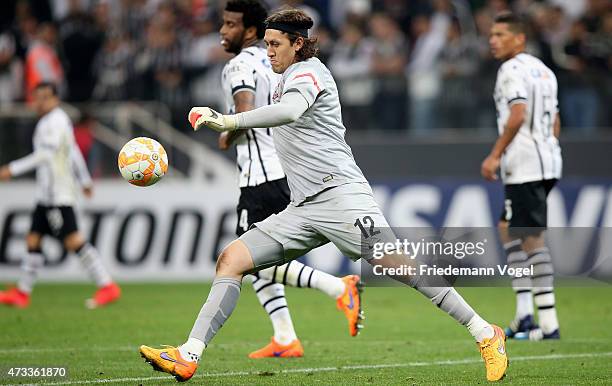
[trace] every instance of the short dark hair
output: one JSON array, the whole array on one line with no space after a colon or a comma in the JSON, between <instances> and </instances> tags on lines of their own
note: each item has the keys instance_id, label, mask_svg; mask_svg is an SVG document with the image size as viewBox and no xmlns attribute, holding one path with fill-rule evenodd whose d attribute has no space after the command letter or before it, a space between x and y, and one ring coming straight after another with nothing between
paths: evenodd
<instances>
[{"instance_id":1,"label":"short dark hair","mask_svg":"<svg viewBox=\"0 0 612 386\"><path fill-rule=\"evenodd\" d=\"M267 11L259 0L231 0L226 3L225 11L232 12L242 13L242 17L244 28L256 27L257 31L257 39L263 39L265 32L265 22L267 15Z\"/></svg>"},{"instance_id":2,"label":"short dark hair","mask_svg":"<svg viewBox=\"0 0 612 386\"><path fill-rule=\"evenodd\" d=\"M494 23L503 23L508 24L510 31L516 34L526 34L527 30L525 21L519 16L511 12L503 12L497 15L496 15L494 19Z\"/></svg>"},{"instance_id":3,"label":"short dark hair","mask_svg":"<svg viewBox=\"0 0 612 386\"><path fill-rule=\"evenodd\" d=\"M52 95L57 96L58 96L58 90L57 86L54 82L48 81L43 81L39 83L35 86L34 90L45 89L50 89L52 93Z\"/></svg>"},{"instance_id":4,"label":"short dark hair","mask_svg":"<svg viewBox=\"0 0 612 386\"><path fill-rule=\"evenodd\" d=\"M289 8L278 11L271 15L265 20L266 24L271 23L275 23L284 24L289 26L296 30L307 30L313 27L314 23L311 17L310 17L302 10ZM295 33L287 32L282 32L288 35L289 41L293 44L298 37L302 37L304 41L302 48L295 53L299 61L303 61L310 58L318 55L317 38L309 37L309 38L301 36Z\"/></svg>"}]
</instances>

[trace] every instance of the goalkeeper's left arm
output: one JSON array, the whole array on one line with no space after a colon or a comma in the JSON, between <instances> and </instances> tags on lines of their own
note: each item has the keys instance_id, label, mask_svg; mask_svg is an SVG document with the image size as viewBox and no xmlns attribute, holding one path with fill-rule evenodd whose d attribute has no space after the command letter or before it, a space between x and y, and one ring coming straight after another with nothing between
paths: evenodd
<instances>
[{"instance_id":1,"label":"goalkeeper's left arm","mask_svg":"<svg viewBox=\"0 0 612 386\"><path fill-rule=\"evenodd\" d=\"M309 107L307 101L298 92L290 92L284 94L278 104L265 106L249 111L231 115L223 115L207 107L195 107L191 109L188 118L192 126L196 131L204 127L220 132L242 129L268 127L274 127L291 123L297 120Z\"/></svg>"}]
</instances>

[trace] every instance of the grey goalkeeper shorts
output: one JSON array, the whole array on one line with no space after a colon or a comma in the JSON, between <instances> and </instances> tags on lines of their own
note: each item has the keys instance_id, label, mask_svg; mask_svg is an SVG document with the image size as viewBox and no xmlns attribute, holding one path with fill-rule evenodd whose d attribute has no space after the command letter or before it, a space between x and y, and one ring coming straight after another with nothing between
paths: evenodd
<instances>
[{"instance_id":1,"label":"grey goalkeeper shorts","mask_svg":"<svg viewBox=\"0 0 612 386\"><path fill-rule=\"evenodd\" d=\"M300 257L315 248L331 242L345 255L354 260L372 258L373 243L384 242L395 243L396 238L375 201L370 186L364 183L350 183L324 190L297 206L291 203L282 212L272 215L263 221L256 223L254 227L239 238L245 243L251 254L256 270L274 265L279 265Z\"/></svg>"}]
</instances>

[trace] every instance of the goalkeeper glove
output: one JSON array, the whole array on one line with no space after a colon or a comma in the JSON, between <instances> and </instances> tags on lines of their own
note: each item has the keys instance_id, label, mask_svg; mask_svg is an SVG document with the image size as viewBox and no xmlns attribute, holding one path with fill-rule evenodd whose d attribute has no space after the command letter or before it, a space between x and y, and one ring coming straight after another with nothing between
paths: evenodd
<instances>
[{"instance_id":1,"label":"goalkeeper glove","mask_svg":"<svg viewBox=\"0 0 612 386\"><path fill-rule=\"evenodd\" d=\"M219 132L230 131L236 130L238 127L237 120L235 115L223 115L208 107L194 107L189 111L188 119L190 123L195 131L200 130L203 126Z\"/></svg>"}]
</instances>

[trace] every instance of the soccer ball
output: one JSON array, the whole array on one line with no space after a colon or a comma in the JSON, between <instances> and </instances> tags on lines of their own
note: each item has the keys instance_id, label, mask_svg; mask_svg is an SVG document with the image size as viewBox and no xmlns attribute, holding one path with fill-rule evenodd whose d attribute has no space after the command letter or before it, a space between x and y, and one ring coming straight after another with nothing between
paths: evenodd
<instances>
[{"instance_id":1,"label":"soccer ball","mask_svg":"<svg viewBox=\"0 0 612 386\"><path fill-rule=\"evenodd\" d=\"M160 180L165 174L168 168L168 160L166 152L160 143L150 138L144 137L139 137L131 140L125 144L119 153L118 158L118 165L120 173L125 180L134 185L141 186L149 186L154 184Z\"/></svg>"}]
</instances>

